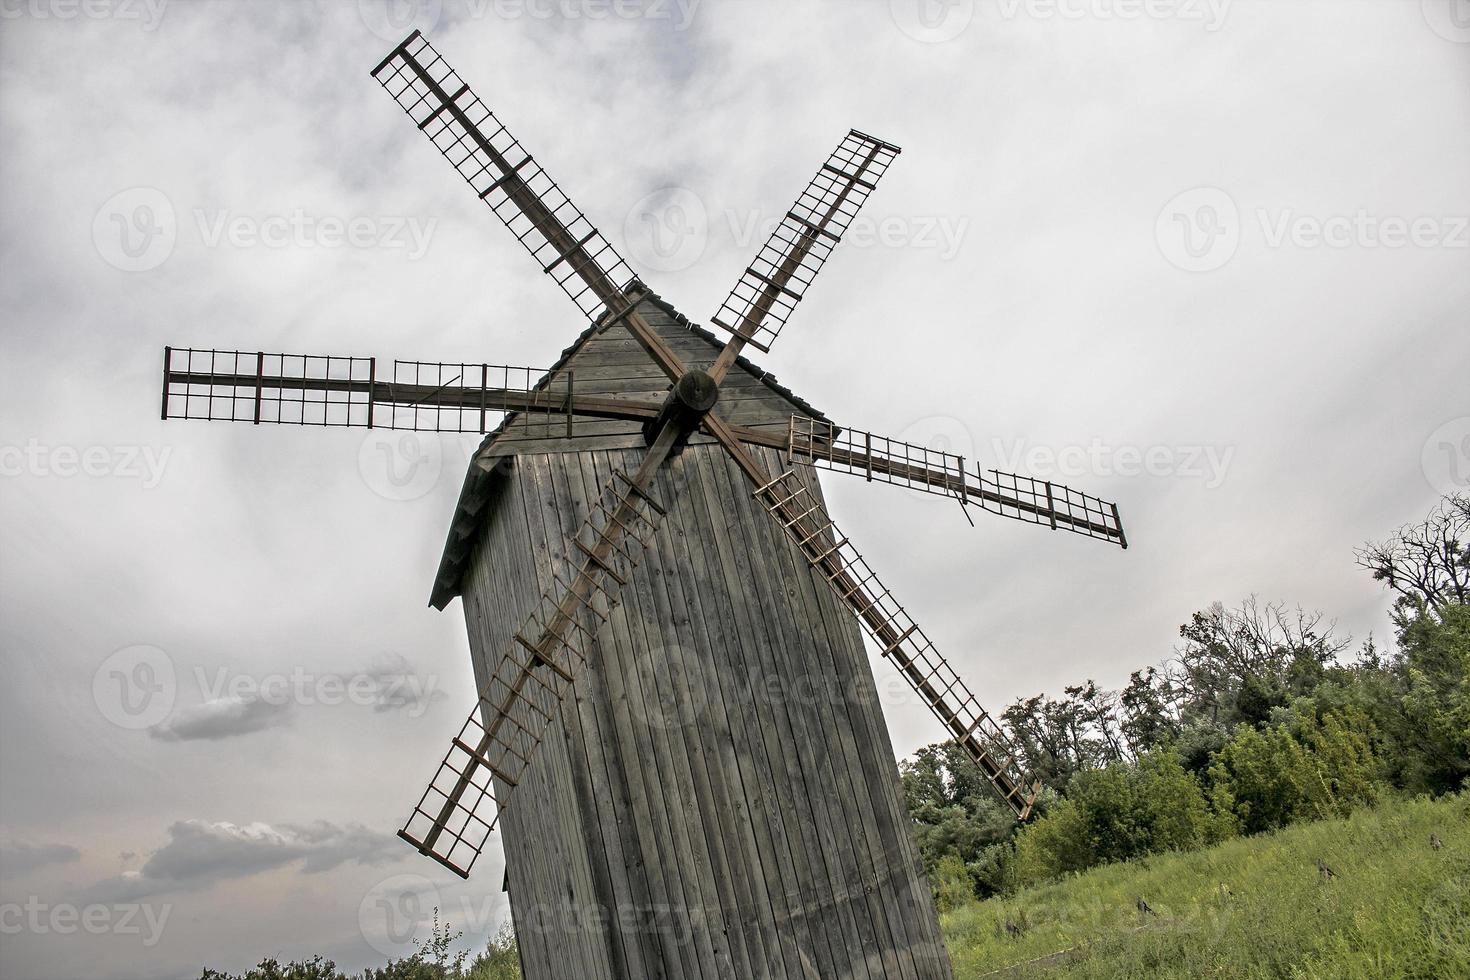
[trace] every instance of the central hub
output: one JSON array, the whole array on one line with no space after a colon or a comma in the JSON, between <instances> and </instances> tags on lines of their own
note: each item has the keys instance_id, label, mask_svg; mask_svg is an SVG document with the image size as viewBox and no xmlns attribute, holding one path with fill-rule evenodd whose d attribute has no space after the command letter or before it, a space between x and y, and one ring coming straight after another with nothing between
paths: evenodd
<instances>
[{"instance_id":1,"label":"central hub","mask_svg":"<svg viewBox=\"0 0 1470 980\"><path fill-rule=\"evenodd\" d=\"M718 403L719 389L713 378L704 371L696 368L688 371L679 378L667 395L658 416L643 425L645 441L651 445L660 430L671 421L680 429L682 439L698 427L702 419Z\"/></svg>"}]
</instances>

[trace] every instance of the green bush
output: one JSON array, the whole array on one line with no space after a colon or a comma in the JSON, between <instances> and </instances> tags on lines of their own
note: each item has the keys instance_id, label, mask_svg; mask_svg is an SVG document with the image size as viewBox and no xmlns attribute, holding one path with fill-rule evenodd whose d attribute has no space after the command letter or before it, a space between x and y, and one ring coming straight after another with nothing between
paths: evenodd
<instances>
[{"instance_id":1,"label":"green bush","mask_svg":"<svg viewBox=\"0 0 1470 980\"><path fill-rule=\"evenodd\" d=\"M1179 755L1168 748L1147 754L1137 763L1117 762L1102 769L1082 772L1073 778L1065 800L1018 835L1010 883L1016 887L1033 884L1103 864L1166 851L1196 849L1234 835L1234 823L1230 815L1216 812L1198 779L1184 768Z\"/></svg>"}]
</instances>

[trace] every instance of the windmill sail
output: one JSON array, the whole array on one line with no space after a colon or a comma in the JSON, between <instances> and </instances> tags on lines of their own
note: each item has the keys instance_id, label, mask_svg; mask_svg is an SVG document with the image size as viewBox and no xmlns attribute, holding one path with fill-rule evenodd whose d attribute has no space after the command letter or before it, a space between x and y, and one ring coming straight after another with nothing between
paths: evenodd
<instances>
[{"instance_id":1,"label":"windmill sail","mask_svg":"<svg viewBox=\"0 0 1470 980\"><path fill-rule=\"evenodd\" d=\"M757 490L755 495L839 598L855 612L886 659L890 659L955 741L959 742L984 773L1001 799L1024 821L1029 815L1041 784L1028 781L1011 746L1011 739L983 708L968 687L826 513L818 496L790 469Z\"/></svg>"},{"instance_id":2,"label":"windmill sail","mask_svg":"<svg viewBox=\"0 0 1470 980\"><path fill-rule=\"evenodd\" d=\"M541 266L591 320L623 312L634 274L617 252L522 145L417 30L376 66L372 74Z\"/></svg>"},{"instance_id":3,"label":"windmill sail","mask_svg":"<svg viewBox=\"0 0 1470 980\"><path fill-rule=\"evenodd\" d=\"M488 432L509 414L518 413L517 425L554 435L567 428L573 416L644 420L656 411L624 399L576 395L575 373L523 366L394 360L390 371L379 373L377 358L192 349L167 347L164 354L162 418L340 427L380 428L435 432Z\"/></svg>"},{"instance_id":4,"label":"windmill sail","mask_svg":"<svg viewBox=\"0 0 1470 980\"><path fill-rule=\"evenodd\" d=\"M853 129L840 143L794 203L711 320L714 324L760 349L767 352L820 269L900 149Z\"/></svg>"},{"instance_id":5,"label":"windmill sail","mask_svg":"<svg viewBox=\"0 0 1470 980\"><path fill-rule=\"evenodd\" d=\"M1072 532L1128 547L1117 505L1063 485L998 470L982 470L961 456L859 430L841 428L825 420L792 416L786 449L791 460L929 493L952 497L1003 517Z\"/></svg>"}]
</instances>

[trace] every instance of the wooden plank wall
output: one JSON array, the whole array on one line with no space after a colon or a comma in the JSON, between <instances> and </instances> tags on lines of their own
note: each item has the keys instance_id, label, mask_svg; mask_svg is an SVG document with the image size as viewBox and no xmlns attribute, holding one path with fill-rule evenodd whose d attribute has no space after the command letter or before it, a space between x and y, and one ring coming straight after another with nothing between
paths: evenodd
<instances>
[{"instance_id":1,"label":"wooden plank wall","mask_svg":"<svg viewBox=\"0 0 1470 980\"><path fill-rule=\"evenodd\" d=\"M894 756L858 625L754 501L744 478L717 447L691 446L663 469L652 491L670 510L653 548L632 578L563 714L564 729L547 737L529 778L516 791L501 824L518 935L529 980L592 978L949 980L951 973L901 800ZM492 513L466 583L463 604L480 677L567 554L565 542L616 467L632 471L640 452L604 451L520 456ZM763 449L767 465L779 466L777 452Z\"/></svg>"}]
</instances>

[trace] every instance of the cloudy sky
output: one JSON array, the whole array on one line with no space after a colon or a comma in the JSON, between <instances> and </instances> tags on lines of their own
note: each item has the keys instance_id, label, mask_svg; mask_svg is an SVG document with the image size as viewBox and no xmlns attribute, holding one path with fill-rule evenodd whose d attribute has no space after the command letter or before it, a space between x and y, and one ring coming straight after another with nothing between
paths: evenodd
<instances>
[{"instance_id":1,"label":"cloudy sky","mask_svg":"<svg viewBox=\"0 0 1470 980\"><path fill-rule=\"evenodd\" d=\"M409 27L419 25L661 294L705 322L765 233L849 126L905 148L766 363L836 421L953 449L987 464L1065 481L1121 503L1130 551L982 516L973 530L952 502L831 476L834 514L990 705L1091 677L1108 686L1165 657L1190 611L1254 594L1322 610L1356 640L1387 634L1384 595L1353 563L1352 547L1426 511L1441 492L1470 482L1470 3L1408 0L870 0L423 1L0 0L0 345L0 644L0 972L15 978L172 978L320 951L356 969L403 950L396 895L440 905L477 942L505 919L498 855L463 885L392 838L472 697L459 605L440 615L425 602L471 440L160 421L158 383L163 345L546 365L581 325L567 304L368 75ZM896 698L888 712L900 754L939 737L920 706Z\"/></svg>"}]
</instances>

